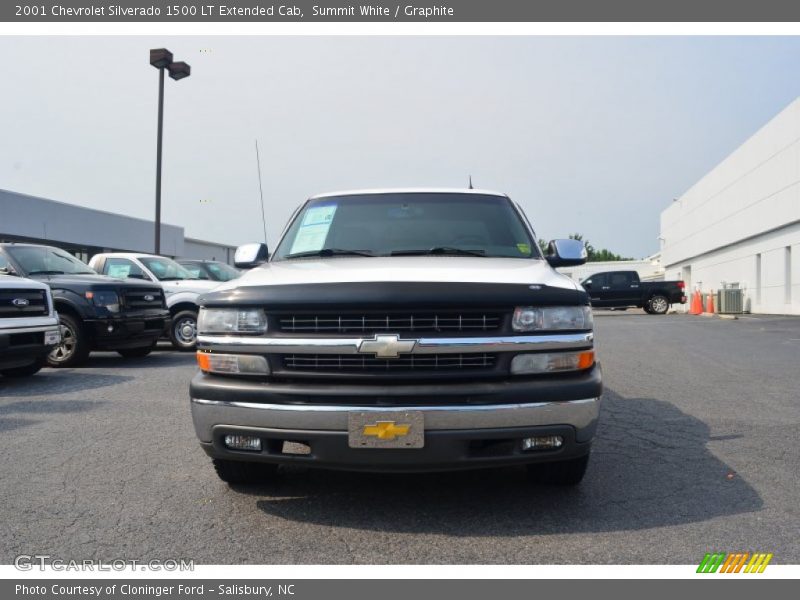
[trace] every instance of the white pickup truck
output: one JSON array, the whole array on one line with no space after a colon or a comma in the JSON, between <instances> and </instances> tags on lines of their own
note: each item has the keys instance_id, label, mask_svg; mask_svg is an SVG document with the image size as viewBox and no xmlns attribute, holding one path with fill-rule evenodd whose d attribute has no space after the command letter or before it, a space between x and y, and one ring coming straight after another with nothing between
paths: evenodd
<instances>
[{"instance_id":1,"label":"white pickup truck","mask_svg":"<svg viewBox=\"0 0 800 600\"><path fill-rule=\"evenodd\" d=\"M102 253L93 256L89 264L97 272L117 279L135 279L159 283L163 289L171 320L168 330L169 338L175 348L179 350L193 350L196 344L197 296L218 286L220 282L200 279L195 277L185 268L170 258L160 256L137 253Z\"/></svg>"},{"instance_id":2,"label":"white pickup truck","mask_svg":"<svg viewBox=\"0 0 800 600\"><path fill-rule=\"evenodd\" d=\"M0 261L0 375L7 377L23 377L33 375L44 366L48 354L60 341L60 330L58 317L55 311L50 289L46 284L29 279L3 274L4 269Z\"/></svg>"},{"instance_id":3,"label":"white pickup truck","mask_svg":"<svg viewBox=\"0 0 800 600\"><path fill-rule=\"evenodd\" d=\"M221 479L233 484L259 480L281 464L377 471L414 471L526 465L535 481L576 485L584 475L598 419L602 386L600 365L595 358L592 312L586 291L553 267L581 264L587 257L581 241L555 240L544 255L520 207L503 194L476 190L378 190L313 196L295 213L271 258L264 243L238 249L236 266L253 269L200 298L197 357L201 372L190 383L191 409L197 435Z\"/></svg>"}]
</instances>

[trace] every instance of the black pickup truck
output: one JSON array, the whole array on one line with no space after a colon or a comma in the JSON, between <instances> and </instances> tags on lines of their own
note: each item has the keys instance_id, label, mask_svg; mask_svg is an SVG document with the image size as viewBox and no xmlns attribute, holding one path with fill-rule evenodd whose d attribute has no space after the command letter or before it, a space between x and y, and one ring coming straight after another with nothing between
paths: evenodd
<instances>
[{"instance_id":1,"label":"black pickup truck","mask_svg":"<svg viewBox=\"0 0 800 600\"><path fill-rule=\"evenodd\" d=\"M162 288L157 284L126 280L122 281L98 274L87 265L59 248L30 244L2 243L0 247L0 273L39 280L51 288L53 305L59 316L61 335L60 344L54 347L46 358L50 367L73 367L84 361L92 350L114 350L125 357L142 357L149 353L165 330L170 318Z\"/></svg>"},{"instance_id":2,"label":"black pickup truck","mask_svg":"<svg viewBox=\"0 0 800 600\"><path fill-rule=\"evenodd\" d=\"M665 314L672 304L686 304L685 287L684 281L641 281L636 271L607 271L593 274L580 283L589 294L591 305L596 308L623 308L636 307L644 309L648 314Z\"/></svg>"}]
</instances>

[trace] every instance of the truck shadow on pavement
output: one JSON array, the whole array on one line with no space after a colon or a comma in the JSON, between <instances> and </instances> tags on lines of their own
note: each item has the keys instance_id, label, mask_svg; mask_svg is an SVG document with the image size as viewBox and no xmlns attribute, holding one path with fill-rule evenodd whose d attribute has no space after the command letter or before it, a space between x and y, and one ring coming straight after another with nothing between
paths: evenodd
<instances>
[{"instance_id":1,"label":"truck shadow on pavement","mask_svg":"<svg viewBox=\"0 0 800 600\"><path fill-rule=\"evenodd\" d=\"M104 352L90 354L85 364L81 365L78 369L94 368L111 369L145 369L179 367L195 363L196 359L194 353L171 351L156 351L147 356L134 358L126 358L116 353Z\"/></svg>"},{"instance_id":2,"label":"truck shadow on pavement","mask_svg":"<svg viewBox=\"0 0 800 600\"><path fill-rule=\"evenodd\" d=\"M18 400L10 403L0 404L0 432L5 433L31 425L36 424L38 420L7 415L41 416L58 415L69 413L86 412L95 408L102 403L97 401L77 400Z\"/></svg>"},{"instance_id":3,"label":"truck shadow on pavement","mask_svg":"<svg viewBox=\"0 0 800 600\"><path fill-rule=\"evenodd\" d=\"M625 398L608 389L604 395L601 423L586 477L580 486L572 489L529 484L521 468L416 475L402 474L385 475L298 469L287 469L269 485L234 488L237 492L258 497L257 508L271 517L341 528L406 533L436 533L457 536L515 536L558 533L632 530L691 523L722 516L758 511L763 503L757 492L708 450L709 428L705 423L679 410L669 402L653 399Z\"/></svg>"},{"instance_id":4,"label":"truck shadow on pavement","mask_svg":"<svg viewBox=\"0 0 800 600\"><path fill-rule=\"evenodd\" d=\"M0 378L0 400L12 397L31 397L61 395L92 390L115 385L132 380L132 376L108 374L74 373L72 369L64 370L47 369L29 378ZM38 400L37 405L46 405L47 401ZM0 404L0 412L4 406Z\"/></svg>"}]
</instances>

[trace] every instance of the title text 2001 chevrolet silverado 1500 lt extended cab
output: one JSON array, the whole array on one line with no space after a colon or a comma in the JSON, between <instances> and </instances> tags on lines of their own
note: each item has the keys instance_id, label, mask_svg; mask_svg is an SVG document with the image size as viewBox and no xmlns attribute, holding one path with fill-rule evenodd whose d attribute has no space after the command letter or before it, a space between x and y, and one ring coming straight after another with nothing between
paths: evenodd
<instances>
[{"instance_id":1,"label":"title text 2001 chevrolet silverado 1500 lt extended cab","mask_svg":"<svg viewBox=\"0 0 800 600\"><path fill-rule=\"evenodd\" d=\"M223 481L239 483L262 479L283 463L342 469L416 471L526 464L535 481L576 484L584 475L597 422L602 388L600 367L594 356L592 315L587 292L551 267L584 263L586 254L582 243L566 239L551 243L548 257L541 256L533 231L520 207L503 194L482 191L392 190L330 194L313 197L297 210L269 261L200 298L197 356L201 371L190 384L191 410L197 435ZM252 267L266 259L266 246L255 244L237 250L237 267Z\"/></svg>"}]
</instances>

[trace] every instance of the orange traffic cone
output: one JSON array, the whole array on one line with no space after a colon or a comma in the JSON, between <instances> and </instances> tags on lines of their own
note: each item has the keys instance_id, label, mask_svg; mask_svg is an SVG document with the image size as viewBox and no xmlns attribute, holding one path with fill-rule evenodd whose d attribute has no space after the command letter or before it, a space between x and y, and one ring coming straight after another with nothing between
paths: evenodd
<instances>
[{"instance_id":1,"label":"orange traffic cone","mask_svg":"<svg viewBox=\"0 0 800 600\"><path fill-rule=\"evenodd\" d=\"M710 314L714 314L715 312L715 307L714 294L713 289L709 295L707 302L706 311L706 312Z\"/></svg>"},{"instance_id":2,"label":"orange traffic cone","mask_svg":"<svg viewBox=\"0 0 800 600\"><path fill-rule=\"evenodd\" d=\"M688 314L694 315L698 315L703 312L702 307L702 301L699 290L695 290L693 295L690 309Z\"/></svg>"}]
</instances>

